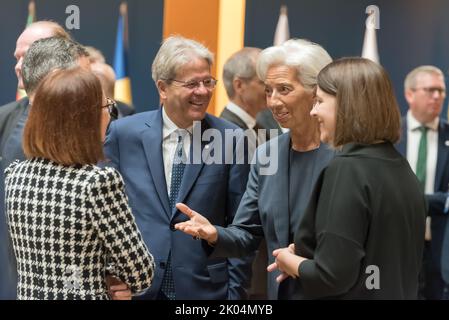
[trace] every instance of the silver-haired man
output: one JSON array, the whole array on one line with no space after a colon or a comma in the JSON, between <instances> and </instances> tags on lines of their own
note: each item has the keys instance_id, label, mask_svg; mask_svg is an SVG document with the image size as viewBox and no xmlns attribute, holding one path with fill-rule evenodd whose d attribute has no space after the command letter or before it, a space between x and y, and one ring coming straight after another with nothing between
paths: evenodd
<instances>
[{"instance_id":1,"label":"silver-haired man","mask_svg":"<svg viewBox=\"0 0 449 320\"><path fill-rule=\"evenodd\" d=\"M251 259L208 259L209 249L204 243L175 230L174 225L186 219L175 207L176 202L184 202L202 211L208 219L221 226L231 223L245 189L249 168L248 164L229 163L223 158L211 162L211 150L236 149L235 143L226 139L203 140L207 133L214 132L225 138L225 129L237 130L237 137L242 134L236 126L206 113L216 82L211 73L213 58L209 50L198 42L178 36L167 38L163 43L152 65L152 76L158 90L162 107L115 121L110 126L105 147L106 156L121 173L126 184L130 205L147 246L151 249L158 267L153 280L153 284L145 298L150 299L246 299L246 288L251 272ZM195 128L203 138L196 139ZM202 158L197 163L194 158Z\"/></svg>"}]
</instances>

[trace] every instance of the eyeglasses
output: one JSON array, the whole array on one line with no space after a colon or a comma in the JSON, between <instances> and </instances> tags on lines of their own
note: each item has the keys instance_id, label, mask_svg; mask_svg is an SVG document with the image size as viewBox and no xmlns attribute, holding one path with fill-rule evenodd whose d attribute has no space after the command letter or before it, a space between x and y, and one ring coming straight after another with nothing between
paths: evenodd
<instances>
[{"instance_id":1,"label":"eyeglasses","mask_svg":"<svg viewBox=\"0 0 449 320\"><path fill-rule=\"evenodd\" d=\"M100 107L103 108L108 108L108 111L111 117L111 120L116 120L118 117L118 110L116 101L110 98L106 98L107 100L107 104L103 106Z\"/></svg>"},{"instance_id":2,"label":"eyeglasses","mask_svg":"<svg viewBox=\"0 0 449 320\"><path fill-rule=\"evenodd\" d=\"M411 91L422 90L429 96L433 96L435 92L437 92L442 96L446 94L446 90L444 88L436 87L423 87L419 88L415 88Z\"/></svg>"},{"instance_id":3,"label":"eyeglasses","mask_svg":"<svg viewBox=\"0 0 449 320\"><path fill-rule=\"evenodd\" d=\"M187 89L191 90L195 90L199 88L200 88L200 84L202 83L205 88L209 90L213 90L218 82L219 81L211 77L203 80L195 81L197 80L187 81L182 81L174 79L163 79L161 80L167 81L171 81L183 84L181 86Z\"/></svg>"}]
</instances>

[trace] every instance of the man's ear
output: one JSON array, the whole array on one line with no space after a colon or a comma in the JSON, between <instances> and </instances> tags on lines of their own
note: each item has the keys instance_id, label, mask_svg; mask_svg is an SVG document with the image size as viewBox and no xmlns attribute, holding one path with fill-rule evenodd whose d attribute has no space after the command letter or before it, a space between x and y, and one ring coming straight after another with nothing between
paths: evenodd
<instances>
[{"instance_id":1,"label":"man's ear","mask_svg":"<svg viewBox=\"0 0 449 320\"><path fill-rule=\"evenodd\" d=\"M410 89L407 89L404 94L406 100L408 104L411 104L413 102L414 98L414 91Z\"/></svg>"},{"instance_id":2,"label":"man's ear","mask_svg":"<svg viewBox=\"0 0 449 320\"><path fill-rule=\"evenodd\" d=\"M233 87L234 91L236 94L240 94L240 93L242 89L243 83L242 79L236 77L235 79L234 77L233 83Z\"/></svg>"},{"instance_id":3,"label":"man's ear","mask_svg":"<svg viewBox=\"0 0 449 320\"><path fill-rule=\"evenodd\" d=\"M167 92L168 86L166 82L162 80L157 80L156 85L157 83L157 88L159 93L160 99L163 102L167 97Z\"/></svg>"}]
</instances>

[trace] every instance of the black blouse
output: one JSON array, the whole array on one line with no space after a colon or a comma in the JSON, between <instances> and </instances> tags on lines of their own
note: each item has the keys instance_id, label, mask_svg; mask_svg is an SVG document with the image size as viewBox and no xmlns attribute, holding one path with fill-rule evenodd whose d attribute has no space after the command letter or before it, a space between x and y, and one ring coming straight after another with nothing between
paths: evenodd
<instances>
[{"instance_id":1,"label":"black blouse","mask_svg":"<svg viewBox=\"0 0 449 320\"><path fill-rule=\"evenodd\" d=\"M373 145L347 144L323 172L318 180L307 208L295 237L296 254L309 259L299 265L299 288L294 298L374 299L417 299L418 277L422 259L426 206L425 199L418 182L407 161L394 148L389 142Z\"/></svg>"}]
</instances>

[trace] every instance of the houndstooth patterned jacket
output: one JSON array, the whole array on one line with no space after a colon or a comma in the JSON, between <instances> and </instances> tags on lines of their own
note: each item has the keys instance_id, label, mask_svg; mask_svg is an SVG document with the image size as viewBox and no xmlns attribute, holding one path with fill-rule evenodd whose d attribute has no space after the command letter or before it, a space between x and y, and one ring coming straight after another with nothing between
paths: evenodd
<instances>
[{"instance_id":1,"label":"houndstooth patterned jacket","mask_svg":"<svg viewBox=\"0 0 449 320\"><path fill-rule=\"evenodd\" d=\"M142 291L150 286L154 272L154 261L140 235L129 207L121 176L115 169L98 167L90 165L78 166L62 166L48 160L35 158L21 162L15 162L6 169L5 174L7 219L18 267L18 299L109 299L105 279L105 273L108 265L112 263L115 275L128 284L133 294Z\"/></svg>"}]
</instances>

